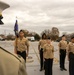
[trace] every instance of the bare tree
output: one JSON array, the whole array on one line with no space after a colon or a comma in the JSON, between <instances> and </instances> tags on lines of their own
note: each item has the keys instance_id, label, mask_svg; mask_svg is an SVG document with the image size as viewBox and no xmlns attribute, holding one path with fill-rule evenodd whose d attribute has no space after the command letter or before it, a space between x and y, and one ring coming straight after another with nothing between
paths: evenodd
<instances>
[{"instance_id":1,"label":"bare tree","mask_svg":"<svg viewBox=\"0 0 74 75\"><path fill-rule=\"evenodd\" d=\"M44 32L47 36L47 37L51 37L52 40L57 40L59 36L59 32L58 28L54 27L50 30L49 29L42 31L41 36Z\"/></svg>"}]
</instances>

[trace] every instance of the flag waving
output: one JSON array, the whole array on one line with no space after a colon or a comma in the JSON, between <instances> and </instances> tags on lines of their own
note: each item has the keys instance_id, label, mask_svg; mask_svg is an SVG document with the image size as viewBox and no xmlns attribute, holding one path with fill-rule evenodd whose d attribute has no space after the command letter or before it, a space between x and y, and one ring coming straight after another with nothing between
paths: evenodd
<instances>
[{"instance_id":1,"label":"flag waving","mask_svg":"<svg viewBox=\"0 0 74 75\"><path fill-rule=\"evenodd\" d=\"M18 21L16 20L14 28L15 35L18 36Z\"/></svg>"}]
</instances>

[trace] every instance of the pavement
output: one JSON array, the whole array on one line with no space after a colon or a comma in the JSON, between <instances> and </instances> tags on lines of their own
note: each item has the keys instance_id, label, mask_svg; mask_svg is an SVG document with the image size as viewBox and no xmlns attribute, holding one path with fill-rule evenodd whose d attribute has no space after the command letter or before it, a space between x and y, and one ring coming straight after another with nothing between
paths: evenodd
<instances>
[{"instance_id":1,"label":"pavement","mask_svg":"<svg viewBox=\"0 0 74 75\"><path fill-rule=\"evenodd\" d=\"M29 56L27 59L26 68L27 66L27 71L28 75L44 75L44 71L39 72L41 71L39 71L40 67L40 62L38 48L38 42L30 42ZM65 65L67 69L67 71L60 71L59 64L59 57L58 44L57 42L52 42L52 44L53 44L55 49L54 56L53 70L53 75L69 75L69 71L68 66L69 63L66 57L66 60ZM12 41L0 41L0 46L9 51L13 53L14 51L14 42Z\"/></svg>"}]
</instances>

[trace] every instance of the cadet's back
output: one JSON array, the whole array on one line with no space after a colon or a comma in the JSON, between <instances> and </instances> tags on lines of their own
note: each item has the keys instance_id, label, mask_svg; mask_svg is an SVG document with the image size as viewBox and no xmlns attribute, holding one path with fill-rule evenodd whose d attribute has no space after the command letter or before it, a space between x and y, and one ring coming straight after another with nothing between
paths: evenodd
<instances>
[{"instance_id":1,"label":"cadet's back","mask_svg":"<svg viewBox=\"0 0 74 75\"><path fill-rule=\"evenodd\" d=\"M25 67L25 63L23 58L22 57L18 57L18 56L11 53L7 51L0 47L0 75L27 75Z\"/></svg>"}]
</instances>

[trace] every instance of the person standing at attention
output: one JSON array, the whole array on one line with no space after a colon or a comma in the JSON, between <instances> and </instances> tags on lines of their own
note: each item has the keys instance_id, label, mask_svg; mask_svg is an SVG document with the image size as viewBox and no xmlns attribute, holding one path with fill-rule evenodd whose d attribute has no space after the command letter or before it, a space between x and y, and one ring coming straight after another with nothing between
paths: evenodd
<instances>
[{"instance_id":1,"label":"person standing at attention","mask_svg":"<svg viewBox=\"0 0 74 75\"><path fill-rule=\"evenodd\" d=\"M71 42L68 44L68 54L69 66L69 75L74 75L74 36L72 36L71 38Z\"/></svg>"},{"instance_id":2,"label":"person standing at attention","mask_svg":"<svg viewBox=\"0 0 74 75\"><path fill-rule=\"evenodd\" d=\"M23 57L26 63L26 57L28 57L29 51L29 43L28 39L24 37L25 33L24 34L24 30L20 30L19 32L19 36L18 39L17 37L15 41L14 52L19 55Z\"/></svg>"},{"instance_id":3,"label":"person standing at attention","mask_svg":"<svg viewBox=\"0 0 74 75\"><path fill-rule=\"evenodd\" d=\"M67 71L67 69L65 67L65 63L66 53L67 45L66 36L64 35L63 34L62 39L59 43L59 48L60 60L60 70L63 71L63 70Z\"/></svg>"},{"instance_id":4,"label":"person standing at attention","mask_svg":"<svg viewBox=\"0 0 74 75\"><path fill-rule=\"evenodd\" d=\"M40 70L41 72L44 68L44 64L43 55L43 48L46 43L46 41L47 37L45 33L43 33L42 38L39 42L38 47L38 48L40 55Z\"/></svg>"},{"instance_id":5,"label":"person standing at attention","mask_svg":"<svg viewBox=\"0 0 74 75\"><path fill-rule=\"evenodd\" d=\"M46 44L44 45L43 54L45 62L45 75L52 75L52 69L53 65L54 53L54 48L52 44L51 46L51 41L50 37L49 37Z\"/></svg>"}]
</instances>

